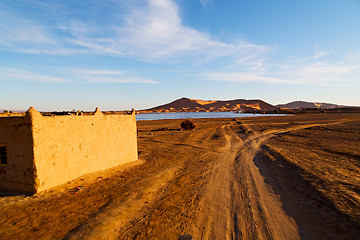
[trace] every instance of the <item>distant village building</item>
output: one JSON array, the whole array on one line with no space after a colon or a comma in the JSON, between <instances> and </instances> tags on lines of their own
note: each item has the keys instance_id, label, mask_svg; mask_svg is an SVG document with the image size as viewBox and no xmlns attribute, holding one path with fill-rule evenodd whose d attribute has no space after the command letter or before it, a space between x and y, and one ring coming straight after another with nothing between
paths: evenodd
<instances>
[{"instance_id":1,"label":"distant village building","mask_svg":"<svg viewBox=\"0 0 360 240\"><path fill-rule=\"evenodd\" d=\"M31 107L23 117L15 116L0 117L0 188L10 190L34 193L54 187L86 174L111 168L119 165L137 160L137 142L136 121L134 112L129 114L105 115L97 108L93 115L56 116L42 116L38 111Z\"/></svg>"}]
</instances>

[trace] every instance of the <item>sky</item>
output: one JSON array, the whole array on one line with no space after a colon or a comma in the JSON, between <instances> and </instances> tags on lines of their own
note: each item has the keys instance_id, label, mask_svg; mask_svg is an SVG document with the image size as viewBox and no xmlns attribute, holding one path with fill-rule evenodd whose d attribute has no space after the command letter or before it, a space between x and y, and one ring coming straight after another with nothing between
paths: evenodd
<instances>
[{"instance_id":1,"label":"sky","mask_svg":"<svg viewBox=\"0 0 360 240\"><path fill-rule=\"evenodd\" d=\"M41 111L83 110L90 111L98 107L102 110L113 110L144 109L163 104L184 97L207 100L260 99L275 105L298 100L360 106L360 0L271 0L82 0L0 0L0 109L25 110L32 106Z\"/></svg>"}]
</instances>

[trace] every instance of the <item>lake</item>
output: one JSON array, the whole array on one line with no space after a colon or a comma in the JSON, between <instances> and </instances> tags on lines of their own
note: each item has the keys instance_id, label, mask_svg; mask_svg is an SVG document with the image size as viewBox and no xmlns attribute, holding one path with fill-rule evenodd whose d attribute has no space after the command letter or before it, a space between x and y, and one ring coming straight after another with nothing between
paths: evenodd
<instances>
[{"instance_id":1,"label":"lake","mask_svg":"<svg viewBox=\"0 0 360 240\"><path fill-rule=\"evenodd\" d=\"M138 114L136 115L136 119L137 121L144 120L153 120L174 119L186 119L207 118L238 118L251 117L272 116L286 116L286 114L256 114L244 113L224 112L182 112L178 113L156 113L142 114Z\"/></svg>"}]
</instances>

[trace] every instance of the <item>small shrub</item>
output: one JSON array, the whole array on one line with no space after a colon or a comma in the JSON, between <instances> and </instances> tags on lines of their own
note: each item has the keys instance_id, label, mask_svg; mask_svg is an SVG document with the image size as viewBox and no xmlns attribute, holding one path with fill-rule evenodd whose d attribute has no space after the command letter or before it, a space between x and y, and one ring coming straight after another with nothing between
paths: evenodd
<instances>
[{"instance_id":1,"label":"small shrub","mask_svg":"<svg viewBox=\"0 0 360 240\"><path fill-rule=\"evenodd\" d=\"M181 129L184 130L193 130L197 127L196 126L193 122L192 120L186 120L182 122L181 125Z\"/></svg>"}]
</instances>

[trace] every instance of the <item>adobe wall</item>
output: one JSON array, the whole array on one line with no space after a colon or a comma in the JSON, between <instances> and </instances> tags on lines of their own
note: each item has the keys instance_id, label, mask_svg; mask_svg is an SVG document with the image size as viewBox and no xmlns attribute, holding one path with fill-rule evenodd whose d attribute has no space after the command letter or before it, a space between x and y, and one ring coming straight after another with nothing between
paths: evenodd
<instances>
[{"instance_id":1,"label":"adobe wall","mask_svg":"<svg viewBox=\"0 0 360 240\"><path fill-rule=\"evenodd\" d=\"M42 116L37 112L32 112L33 132L33 149L38 183L35 188L37 192L56 186L86 174L111 168L119 165L137 160L137 135L135 114L123 115L104 115L98 110L94 115L88 116Z\"/></svg>"},{"instance_id":2,"label":"adobe wall","mask_svg":"<svg viewBox=\"0 0 360 240\"><path fill-rule=\"evenodd\" d=\"M0 166L0 188L14 191L29 192L34 192L34 178L35 180L34 172L32 144L31 121L29 117L0 117L0 146L6 146L7 152L7 164Z\"/></svg>"}]
</instances>

